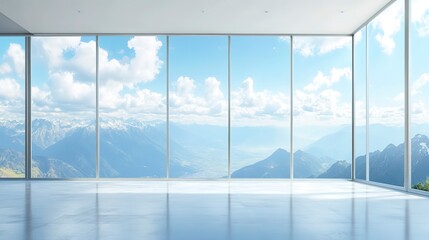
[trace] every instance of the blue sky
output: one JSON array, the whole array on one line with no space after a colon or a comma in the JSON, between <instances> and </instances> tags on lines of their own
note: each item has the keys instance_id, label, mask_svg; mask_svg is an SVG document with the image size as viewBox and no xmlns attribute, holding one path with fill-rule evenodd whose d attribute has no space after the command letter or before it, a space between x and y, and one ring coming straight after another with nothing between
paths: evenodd
<instances>
[{"instance_id":1,"label":"blue sky","mask_svg":"<svg viewBox=\"0 0 429 240\"><path fill-rule=\"evenodd\" d=\"M412 22L410 30L411 34L410 40L411 40L410 48L411 52L410 77L411 82L410 89L410 98L411 102L410 109L412 113L410 122L413 124L411 129L412 135L416 134L418 132L417 128L412 127L416 124L428 123L429 115L429 54L427 54L429 51L429 1L421 0L411 1L411 22ZM427 128L424 133L429 135L429 131Z\"/></svg>"},{"instance_id":2,"label":"blue sky","mask_svg":"<svg viewBox=\"0 0 429 240\"><path fill-rule=\"evenodd\" d=\"M365 70L367 70L368 84L369 120L370 124L383 124L393 126L403 127L404 115L403 116L404 106L404 11L404 1L397 1L368 24L367 27L361 30L359 40L356 40L356 67L355 71L356 81L356 97L357 119L357 125L363 125L365 122ZM366 50L367 52L368 62L365 61ZM369 68L366 69L366 63ZM366 47L366 40L368 44Z\"/></svg>"},{"instance_id":3,"label":"blue sky","mask_svg":"<svg viewBox=\"0 0 429 240\"><path fill-rule=\"evenodd\" d=\"M228 55L228 38L225 36L171 36L169 53L170 59L170 118L173 122L205 124L227 125L228 64L227 59Z\"/></svg>"},{"instance_id":4,"label":"blue sky","mask_svg":"<svg viewBox=\"0 0 429 240\"><path fill-rule=\"evenodd\" d=\"M109 52L108 53L109 59L116 59L121 62L126 63L128 62L136 56L134 49L128 47L128 41L134 37L132 36L99 36L99 47ZM159 59L163 62L161 65L160 71L152 81L146 82L139 87L145 88L149 88L153 90L161 93L165 93L166 89L166 36L157 36L157 40L162 44L158 52Z\"/></svg>"}]
</instances>

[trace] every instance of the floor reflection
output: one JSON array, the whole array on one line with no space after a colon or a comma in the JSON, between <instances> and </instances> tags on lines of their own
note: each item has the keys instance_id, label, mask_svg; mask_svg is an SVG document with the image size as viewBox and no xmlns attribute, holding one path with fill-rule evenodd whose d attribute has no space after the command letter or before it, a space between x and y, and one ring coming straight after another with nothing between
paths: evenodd
<instances>
[{"instance_id":1,"label":"floor reflection","mask_svg":"<svg viewBox=\"0 0 429 240\"><path fill-rule=\"evenodd\" d=\"M26 182L25 185L25 233L25 239L30 240L32 240L32 209L31 211L32 206L31 187L31 182Z\"/></svg>"},{"instance_id":2,"label":"floor reflection","mask_svg":"<svg viewBox=\"0 0 429 240\"><path fill-rule=\"evenodd\" d=\"M259 182L254 181L232 182L223 181L217 182L68 182L57 181L53 182L42 181L25 182L0 182L2 204L0 206L0 239L27 239L31 240L68 239L164 239L172 240L213 239L247 239L405 239L426 239L429 234L428 226L429 206L428 198L347 181L281 181Z\"/></svg>"}]
</instances>

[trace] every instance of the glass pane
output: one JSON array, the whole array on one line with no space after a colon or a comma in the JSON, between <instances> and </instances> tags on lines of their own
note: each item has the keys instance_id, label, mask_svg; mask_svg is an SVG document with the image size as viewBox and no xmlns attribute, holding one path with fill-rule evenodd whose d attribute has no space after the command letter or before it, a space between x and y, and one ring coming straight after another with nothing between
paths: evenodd
<instances>
[{"instance_id":1,"label":"glass pane","mask_svg":"<svg viewBox=\"0 0 429 240\"><path fill-rule=\"evenodd\" d=\"M369 180L392 185L403 186L404 180L404 70L404 1L396 1L372 21L368 26L368 75L369 127Z\"/></svg>"},{"instance_id":2,"label":"glass pane","mask_svg":"<svg viewBox=\"0 0 429 240\"><path fill-rule=\"evenodd\" d=\"M294 176L298 178L351 178L351 149L352 145L351 126L352 117L351 110L352 48L352 37L294 37L294 66L293 90L294 132Z\"/></svg>"},{"instance_id":3,"label":"glass pane","mask_svg":"<svg viewBox=\"0 0 429 240\"><path fill-rule=\"evenodd\" d=\"M421 1L411 0L410 48L410 98L411 156L411 181L412 187L420 190L429 191L429 138L429 64L429 10L429 6L426 1Z\"/></svg>"},{"instance_id":4,"label":"glass pane","mask_svg":"<svg viewBox=\"0 0 429 240\"><path fill-rule=\"evenodd\" d=\"M147 36L111 36L105 37L101 36L99 40L99 61L100 93L99 97L100 115L100 177L149 177L153 178L160 177L166 177L166 69L166 49L165 37Z\"/></svg>"},{"instance_id":5,"label":"glass pane","mask_svg":"<svg viewBox=\"0 0 429 240\"><path fill-rule=\"evenodd\" d=\"M81 178L95 177L96 154L95 137L95 98L96 79L95 75L96 69L96 46L95 37L32 37L31 71L32 91L32 176L36 178Z\"/></svg>"},{"instance_id":6,"label":"glass pane","mask_svg":"<svg viewBox=\"0 0 429 240\"><path fill-rule=\"evenodd\" d=\"M233 178L288 178L290 174L290 44L290 37L231 37L231 44L231 169Z\"/></svg>"},{"instance_id":7,"label":"glass pane","mask_svg":"<svg viewBox=\"0 0 429 240\"><path fill-rule=\"evenodd\" d=\"M366 141L367 135L366 126L366 113L367 109L366 104L366 92L367 94L366 85L366 53L367 49L366 42L366 27L365 27L355 34L354 39L355 39L354 54L355 59L354 60L354 77L355 105L355 139L354 143L355 155L355 167L356 165L355 173L357 179L366 180Z\"/></svg>"},{"instance_id":8,"label":"glass pane","mask_svg":"<svg viewBox=\"0 0 429 240\"><path fill-rule=\"evenodd\" d=\"M24 123L25 119L25 37L0 37L0 178L21 178L25 176L25 127Z\"/></svg>"},{"instance_id":9,"label":"glass pane","mask_svg":"<svg viewBox=\"0 0 429 240\"><path fill-rule=\"evenodd\" d=\"M170 37L169 62L169 74L170 128L170 176L186 178L219 178L228 176L228 155L227 151L228 137L227 133L228 119L228 106L227 102L228 96L228 38L224 36L176 36Z\"/></svg>"}]
</instances>

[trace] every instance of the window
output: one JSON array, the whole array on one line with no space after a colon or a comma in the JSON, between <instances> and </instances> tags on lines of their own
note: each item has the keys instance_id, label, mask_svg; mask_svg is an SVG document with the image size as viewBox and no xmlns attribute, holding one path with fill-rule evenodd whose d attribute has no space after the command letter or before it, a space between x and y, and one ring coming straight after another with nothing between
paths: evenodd
<instances>
[{"instance_id":1,"label":"window","mask_svg":"<svg viewBox=\"0 0 429 240\"><path fill-rule=\"evenodd\" d=\"M0 178L21 178L25 176L25 127L24 123L25 119L25 37L0 37Z\"/></svg>"},{"instance_id":2,"label":"window","mask_svg":"<svg viewBox=\"0 0 429 240\"><path fill-rule=\"evenodd\" d=\"M165 37L149 36L108 36L99 38L99 69L100 85L99 89L100 123L100 177L149 177L153 178L166 177L166 144L167 140L166 129L166 44Z\"/></svg>"},{"instance_id":3,"label":"window","mask_svg":"<svg viewBox=\"0 0 429 240\"><path fill-rule=\"evenodd\" d=\"M215 178L226 177L228 173L228 106L227 102L228 96L228 38L224 36L171 36L169 40L169 91L170 154L170 177L193 178Z\"/></svg>"},{"instance_id":4,"label":"window","mask_svg":"<svg viewBox=\"0 0 429 240\"><path fill-rule=\"evenodd\" d=\"M410 40L410 87L409 91L410 103L410 121L411 155L411 186L416 189L429 191L429 138L429 72L429 65L428 67L429 58L428 54L429 48L429 5L424 1L411 0Z\"/></svg>"},{"instance_id":5,"label":"window","mask_svg":"<svg viewBox=\"0 0 429 240\"><path fill-rule=\"evenodd\" d=\"M294 177L299 178L351 178L351 124L352 120L351 107L351 86L352 72L351 53L352 41L351 37L293 37L293 48L293 71L294 75L293 80L294 151Z\"/></svg>"},{"instance_id":6,"label":"window","mask_svg":"<svg viewBox=\"0 0 429 240\"><path fill-rule=\"evenodd\" d=\"M90 178L96 176L97 162L96 110L99 112L99 150L100 176L106 178L227 178L230 174L232 178L290 178L291 156L293 156L294 178L351 178L351 151L354 146L357 179L404 187L405 114L405 61L404 0L397 0L354 35L354 47L351 37L315 36L99 36L97 57L96 36L58 37L31 37L31 70L32 178ZM25 175L25 37L0 37L0 178L19 178ZM429 8L419 0L410 0L410 74L409 97L410 103L411 183L413 188L429 191L429 70L427 66L429 46ZM352 145L352 77L354 75L355 137ZM354 70L352 74L352 46L354 50ZM97 89L99 94L98 110L96 101ZM99 68L97 85L97 58Z\"/></svg>"},{"instance_id":7,"label":"window","mask_svg":"<svg viewBox=\"0 0 429 240\"><path fill-rule=\"evenodd\" d=\"M369 180L381 183L400 186L404 185L404 62L404 1L398 0L368 24L368 72L369 130Z\"/></svg>"},{"instance_id":8,"label":"window","mask_svg":"<svg viewBox=\"0 0 429 240\"><path fill-rule=\"evenodd\" d=\"M366 142L367 138L367 127L366 123L367 119L367 106L366 95L367 91L366 68L366 54L367 50L366 41L367 41L366 34L366 26L354 35L354 71L355 111L355 139L354 143L355 159L355 173L357 179L366 180L366 158L367 146Z\"/></svg>"},{"instance_id":9,"label":"window","mask_svg":"<svg viewBox=\"0 0 429 240\"><path fill-rule=\"evenodd\" d=\"M233 178L290 178L290 65L290 37L246 37L231 37L231 138L231 170Z\"/></svg>"},{"instance_id":10,"label":"window","mask_svg":"<svg viewBox=\"0 0 429 240\"><path fill-rule=\"evenodd\" d=\"M32 176L36 178L60 178L95 177L96 155L95 119L96 115L96 46L95 37L35 37L31 38L32 53L31 58L32 66L31 73L32 85L31 89L32 95Z\"/></svg>"}]
</instances>

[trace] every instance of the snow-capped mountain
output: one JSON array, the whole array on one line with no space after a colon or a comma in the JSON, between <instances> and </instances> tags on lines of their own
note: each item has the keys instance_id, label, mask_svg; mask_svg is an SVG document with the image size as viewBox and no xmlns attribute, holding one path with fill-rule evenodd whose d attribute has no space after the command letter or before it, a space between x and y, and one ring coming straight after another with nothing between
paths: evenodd
<instances>
[{"instance_id":1,"label":"snow-capped mountain","mask_svg":"<svg viewBox=\"0 0 429 240\"><path fill-rule=\"evenodd\" d=\"M51 121L44 119L34 119L32 122L32 140L33 144L43 149L45 149L54 144L65 137L68 132L75 128L71 125L67 124L67 125L62 124L58 121Z\"/></svg>"},{"instance_id":2,"label":"snow-capped mountain","mask_svg":"<svg viewBox=\"0 0 429 240\"><path fill-rule=\"evenodd\" d=\"M100 123L100 173L102 177L165 177L166 163L166 121L141 121L134 119L109 119ZM44 119L34 119L32 124L33 156L33 166L34 176L45 177L93 177L95 173L96 148L95 125L93 121L52 121ZM209 172L217 176L216 165L222 167L226 160L222 159L222 154L226 148L225 127L185 126L170 124L170 169L171 177L204 176ZM23 174L25 137L24 132L24 123L17 121L1 121L0 126L0 174L17 176ZM403 185L403 161L404 155L403 144L396 145L390 144L382 150L372 151L370 155L370 180L397 185ZM350 164L346 159L334 161L327 165L325 156L320 156L299 150L294 153L295 165L295 177L314 177L349 178ZM251 178L266 177L288 177L289 171L289 159L290 155L287 151L280 148L265 159L237 170L233 173L233 177L247 177ZM429 171L429 138L421 133L411 139L412 150L412 183L424 182ZM365 156L359 156L356 161L357 177L364 178ZM218 157L217 161L207 161L207 155ZM217 151L216 154L203 149L208 146ZM335 147L340 148L345 141L336 142ZM319 141L325 144L332 136Z\"/></svg>"},{"instance_id":3,"label":"snow-capped mountain","mask_svg":"<svg viewBox=\"0 0 429 240\"><path fill-rule=\"evenodd\" d=\"M381 151L378 150L370 153L370 180L393 185L402 186L404 173L404 143L398 145L390 144ZM294 153L295 169L295 177L343 178L350 178L351 163L343 160L337 161L322 173L317 174L317 168L321 169L320 160L315 156L302 151L298 151ZM233 173L233 177L253 178L272 177L282 177L287 178L289 175L289 163L290 153L282 149L279 149L267 158L256 163L242 168ZM426 135L418 134L411 139L412 173L412 186L420 182L424 182L429 175L429 139ZM359 156L356 160L356 174L358 178L363 179L365 175L365 156ZM309 172L303 174L302 170L310 171L313 166L313 173Z\"/></svg>"},{"instance_id":4,"label":"snow-capped mountain","mask_svg":"<svg viewBox=\"0 0 429 240\"><path fill-rule=\"evenodd\" d=\"M412 138L411 143L411 156L412 182L412 186L418 183L425 182L426 178L429 177L429 148L428 150L429 143L429 139L427 135L418 134Z\"/></svg>"},{"instance_id":5,"label":"snow-capped mountain","mask_svg":"<svg viewBox=\"0 0 429 240\"><path fill-rule=\"evenodd\" d=\"M166 122L158 121L145 122L132 119L125 121L108 121L100 123L100 173L102 177L165 177L166 169ZM33 177L64 177L68 178L81 177L95 177L96 147L95 124L89 121L53 121L45 119L34 119L32 123ZM1 161L0 167L9 168L14 165L10 162L24 163L24 132L18 127L24 124L7 122L0 127L0 152L12 161ZM171 171L181 175L186 175L193 172L192 168L182 166L180 158L172 154L171 159ZM190 155L173 140L170 145L184 155ZM12 168L14 172L21 172L20 167ZM19 156L13 158L9 156Z\"/></svg>"}]
</instances>

